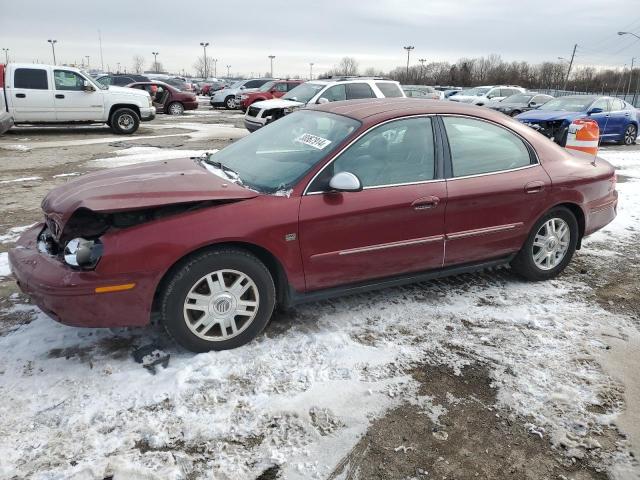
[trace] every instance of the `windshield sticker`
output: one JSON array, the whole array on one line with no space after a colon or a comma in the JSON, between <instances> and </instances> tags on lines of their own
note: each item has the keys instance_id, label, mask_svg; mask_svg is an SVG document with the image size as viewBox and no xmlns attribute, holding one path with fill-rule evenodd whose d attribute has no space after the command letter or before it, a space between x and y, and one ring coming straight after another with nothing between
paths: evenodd
<instances>
[{"instance_id":1,"label":"windshield sticker","mask_svg":"<svg viewBox=\"0 0 640 480\"><path fill-rule=\"evenodd\" d=\"M302 134L302 135L295 139L295 141L312 147L321 150L327 147L331 143L331 140L325 139L321 137L307 133Z\"/></svg>"}]
</instances>

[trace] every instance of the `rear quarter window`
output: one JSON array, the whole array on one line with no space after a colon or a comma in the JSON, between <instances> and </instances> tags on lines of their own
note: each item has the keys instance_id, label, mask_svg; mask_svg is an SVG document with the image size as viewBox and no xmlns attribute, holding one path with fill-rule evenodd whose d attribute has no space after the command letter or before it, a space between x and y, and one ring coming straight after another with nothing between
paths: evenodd
<instances>
[{"instance_id":1,"label":"rear quarter window","mask_svg":"<svg viewBox=\"0 0 640 480\"><path fill-rule=\"evenodd\" d=\"M369 98L373 98L377 97L369 85L365 83L355 83L351 84L346 84L346 100Z\"/></svg>"},{"instance_id":2,"label":"rear quarter window","mask_svg":"<svg viewBox=\"0 0 640 480\"><path fill-rule=\"evenodd\" d=\"M376 83L376 85L380 90L386 98L399 97L403 97L402 92L400 88L397 84L393 83L389 83L383 82L385 83Z\"/></svg>"},{"instance_id":3,"label":"rear quarter window","mask_svg":"<svg viewBox=\"0 0 640 480\"><path fill-rule=\"evenodd\" d=\"M48 90L47 71L43 69L19 68L15 70L14 79L14 88Z\"/></svg>"}]
</instances>

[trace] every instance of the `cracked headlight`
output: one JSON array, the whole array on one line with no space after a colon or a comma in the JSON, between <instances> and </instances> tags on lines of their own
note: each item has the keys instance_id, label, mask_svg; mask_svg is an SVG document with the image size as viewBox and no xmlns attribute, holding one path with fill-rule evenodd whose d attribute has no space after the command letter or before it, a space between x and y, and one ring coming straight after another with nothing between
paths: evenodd
<instances>
[{"instance_id":1,"label":"cracked headlight","mask_svg":"<svg viewBox=\"0 0 640 480\"><path fill-rule=\"evenodd\" d=\"M95 267L102 256L104 248L102 243L98 240L87 240L79 237L71 240L66 244L64 251L64 259L67 264L73 267L77 267L85 269L91 269Z\"/></svg>"}]
</instances>

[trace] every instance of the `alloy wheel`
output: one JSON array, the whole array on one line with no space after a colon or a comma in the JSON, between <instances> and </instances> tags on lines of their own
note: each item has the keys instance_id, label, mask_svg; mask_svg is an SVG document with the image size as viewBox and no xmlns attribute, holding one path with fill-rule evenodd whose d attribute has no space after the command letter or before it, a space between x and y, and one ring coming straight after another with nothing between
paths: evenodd
<instances>
[{"instance_id":1,"label":"alloy wheel","mask_svg":"<svg viewBox=\"0 0 640 480\"><path fill-rule=\"evenodd\" d=\"M135 123L133 116L129 114L124 114L120 115L117 121L118 125L121 129L126 131L132 129Z\"/></svg>"},{"instance_id":2,"label":"alloy wheel","mask_svg":"<svg viewBox=\"0 0 640 480\"><path fill-rule=\"evenodd\" d=\"M569 226L565 220L556 217L548 220L542 225L536 234L532 246L532 254L535 265L542 270L551 270L560 264L565 257L569 248L571 236L571 232Z\"/></svg>"},{"instance_id":3,"label":"alloy wheel","mask_svg":"<svg viewBox=\"0 0 640 480\"><path fill-rule=\"evenodd\" d=\"M260 299L256 284L248 275L236 270L224 269L207 274L198 280L187 293L184 303L183 312L186 325L193 334L205 340L214 342L228 340L240 334L249 327L257 315Z\"/></svg>"},{"instance_id":4,"label":"alloy wheel","mask_svg":"<svg viewBox=\"0 0 640 480\"><path fill-rule=\"evenodd\" d=\"M636 134L636 129L634 125L629 125L625 131L624 137L624 141L625 145L631 145L635 143L637 132Z\"/></svg>"}]
</instances>

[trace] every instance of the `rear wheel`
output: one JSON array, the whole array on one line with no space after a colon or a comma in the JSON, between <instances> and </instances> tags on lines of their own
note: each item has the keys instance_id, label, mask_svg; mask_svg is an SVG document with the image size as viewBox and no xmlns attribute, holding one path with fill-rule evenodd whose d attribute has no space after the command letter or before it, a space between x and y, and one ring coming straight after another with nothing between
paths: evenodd
<instances>
[{"instance_id":1,"label":"rear wheel","mask_svg":"<svg viewBox=\"0 0 640 480\"><path fill-rule=\"evenodd\" d=\"M233 96L227 96L225 100L225 108L228 109L235 109L236 107L235 101L235 97Z\"/></svg>"},{"instance_id":2,"label":"rear wheel","mask_svg":"<svg viewBox=\"0 0 640 480\"><path fill-rule=\"evenodd\" d=\"M185 263L175 272L161 294L161 319L167 331L182 346L194 352L231 349L246 344L257 336L268 323L274 310L276 294L273 279L269 271L259 259L245 251L233 249L213 249L196 256Z\"/></svg>"},{"instance_id":3,"label":"rear wheel","mask_svg":"<svg viewBox=\"0 0 640 480\"><path fill-rule=\"evenodd\" d=\"M637 136L637 128L634 124L629 124L625 130L623 137L619 144L629 146L635 144Z\"/></svg>"},{"instance_id":4,"label":"rear wheel","mask_svg":"<svg viewBox=\"0 0 640 480\"><path fill-rule=\"evenodd\" d=\"M173 102L168 105L167 112L171 115L182 115L184 112L184 106L179 102Z\"/></svg>"},{"instance_id":5,"label":"rear wheel","mask_svg":"<svg viewBox=\"0 0 640 480\"><path fill-rule=\"evenodd\" d=\"M530 280L545 280L553 278L563 271L570 261L576 249L579 232L577 220L571 211L562 207L558 207L551 210L534 225L524 245L512 263L513 269L522 276Z\"/></svg>"},{"instance_id":6,"label":"rear wheel","mask_svg":"<svg viewBox=\"0 0 640 480\"><path fill-rule=\"evenodd\" d=\"M115 111L112 115L109 123L113 131L118 134L132 134L138 129L140 122L139 118L136 112L128 108L122 108Z\"/></svg>"}]
</instances>

